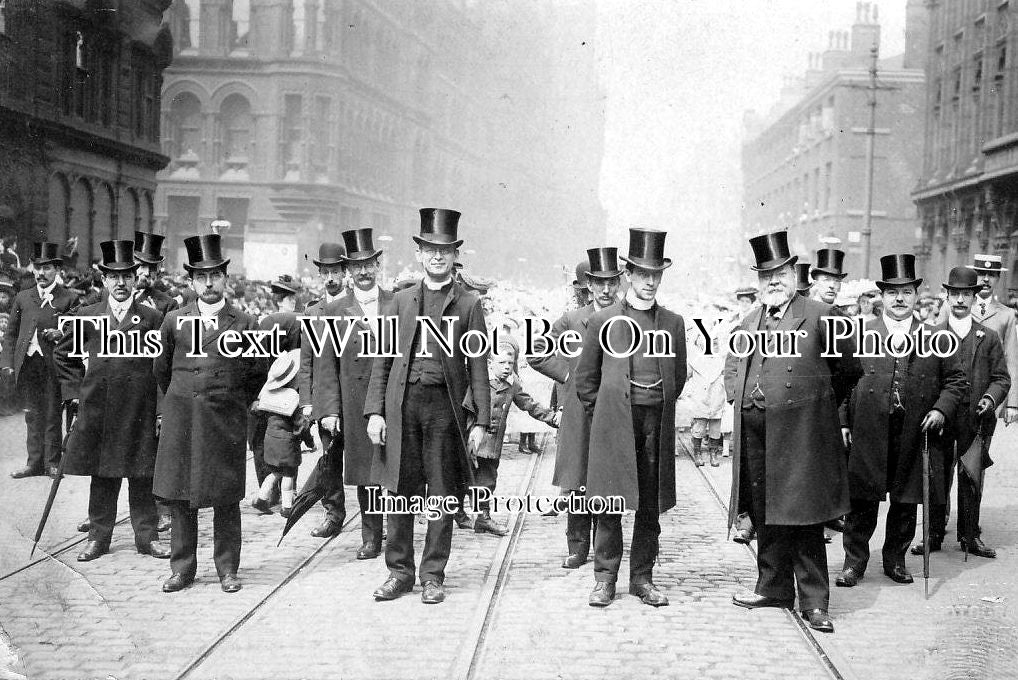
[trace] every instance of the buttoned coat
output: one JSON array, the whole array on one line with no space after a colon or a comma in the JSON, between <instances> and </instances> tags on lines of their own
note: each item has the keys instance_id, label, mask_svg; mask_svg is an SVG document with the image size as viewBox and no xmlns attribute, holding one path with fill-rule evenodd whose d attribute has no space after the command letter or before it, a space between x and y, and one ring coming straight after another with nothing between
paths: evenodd
<instances>
[{"instance_id":1,"label":"buttoned coat","mask_svg":"<svg viewBox=\"0 0 1018 680\"><path fill-rule=\"evenodd\" d=\"M155 494L164 499L186 501L194 508L209 507L239 502L245 494L247 408L256 398L266 378L267 362L256 358L228 358L219 352L217 338L228 329L239 331L258 329L255 319L227 303L217 314L218 330L205 330L200 350L208 356L187 357L192 350L191 324L200 322L185 323L178 331L176 324L178 317L200 315L196 301L166 315L161 327L162 353L153 365L158 384L165 392L162 407L162 424L157 453L153 489Z\"/></svg>"},{"instance_id":2,"label":"buttoned coat","mask_svg":"<svg viewBox=\"0 0 1018 680\"><path fill-rule=\"evenodd\" d=\"M394 344L399 356L374 359L363 413L366 417L374 414L383 415L386 425L386 445L379 448L373 462L372 477L393 493L397 493L400 473L402 432L402 410L412 354L416 351L414 342L417 330L417 318L423 297L423 281L396 293L381 315L398 318L398 336ZM486 356L468 358L462 351L460 343L465 333L472 331L487 333L480 299L454 282L446 295L442 316L456 319L452 325L452 357L437 349L434 341L429 341L429 348L440 360L452 411L456 416L461 437L457 449L466 484L473 485L473 470L466 456L467 436L467 411L462 405L468 388L473 391L476 410L476 424L488 427L490 415L490 399ZM392 340L383 334L383 350L392 344ZM439 327L444 334L444 323Z\"/></svg>"},{"instance_id":3,"label":"buttoned coat","mask_svg":"<svg viewBox=\"0 0 1018 680\"><path fill-rule=\"evenodd\" d=\"M628 303L623 300L593 314L589 320L576 373L577 397L591 417L589 454L586 489L587 496L623 496L628 509L635 510L640 506L634 430L630 399L631 357L612 357L599 340L602 329L612 318L626 315ZM670 334L672 356L657 359L662 382L663 400L658 441L658 512L664 512L675 506L674 420L676 400L683 390L687 373L684 320L681 316L657 304L654 308L654 328ZM629 323L615 321L606 331L606 345L617 350L631 346L634 331Z\"/></svg>"},{"instance_id":4,"label":"buttoned coat","mask_svg":"<svg viewBox=\"0 0 1018 680\"><path fill-rule=\"evenodd\" d=\"M316 367L321 363L321 357L315 355L305 332L308 325L313 328L319 337L323 337L324 323L312 318L304 321L300 321L302 336L300 347L300 366L298 382L299 401L302 406L313 404L314 375ZM316 317L324 314L324 307L328 304L324 298L311 301L306 305L302 317ZM346 293L342 293L332 301L333 303Z\"/></svg>"},{"instance_id":5,"label":"buttoned coat","mask_svg":"<svg viewBox=\"0 0 1018 680\"><path fill-rule=\"evenodd\" d=\"M977 296L972 312L973 320L996 332L1003 348L1009 375L1013 377L1018 375L1018 333L1016 333L1016 315L1015 310L993 299L986 302L986 309L984 315L981 306L982 299ZM1018 387L1012 385L1007 398L1006 406L1018 407ZM1004 409L1000 409L997 414L1002 414Z\"/></svg>"},{"instance_id":6,"label":"buttoned coat","mask_svg":"<svg viewBox=\"0 0 1018 680\"><path fill-rule=\"evenodd\" d=\"M586 485L590 431L590 417L580 401L576 390L575 375L580 356L567 357L557 352L553 352L546 357L528 357L528 363L533 369L562 385L558 392L562 414L557 440L557 450L552 483L563 489L576 490ZM590 304L563 314L552 326L549 335L556 343L563 333L569 330L578 332L581 337L585 334L591 316L594 312L594 305ZM540 351L546 349L543 341L538 340L534 349ZM581 343L575 343L573 347L579 347Z\"/></svg>"},{"instance_id":7,"label":"buttoned coat","mask_svg":"<svg viewBox=\"0 0 1018 680\"><path fill-rule=\"evenodd\" d=\"M847 341L839 345L829 358L822 357L825 347L826 317L840 316L831 306L798 295L793 297L776 327L776 331L800 331L805 334L798 340L798 356L763 358L760 377L766 413L765 470L766 523L772 525L812 525L839 517L849 511L848 463L841 433L838 407L860 375L860 365ZM725 393L734 406L731 501L729 507L729 525L735 522L739 507L742 441L741 405L747 390L752 391L756 384L748 384L747 377L751 356L740 357L733 351L725 361ZM762 327L763 307L755 307L739 325L737 330L753 333Z\"/></svg>"},{"instance_id":8,"label":"buttoned coat","mask_svg":"<svg viewBox=\"0 0 1018 680\"><path fill-rule=\"evenodd\" d=\"M905 412L895 469L889 471L889 428L892 399L892 384L895 359L891 354L878 349L875 357L861 357L863 372L848 403L849 422L852 435L852 451L849 461L850 497L862 500L883 501L889 493L890 500L903 503L922 503L922 451L925 438L920 424L931 409L940 410L949 424L966 389L967 378L959 362L931 355L924 358L914 351L906 358L899 394ZM949 440L931 429L928 433L931 477L931 503L946 503L943 469L946 455L950 455ZM889 332L882 316L865 323L867 329L879 332L883 344ZM929 333L934 329L913 318L910 333L923 326Z\"/></svg>"},{"instance_id":9,"label":"buttoned coat","mask_svg":"<svg viewBox=\"0 0 1018 680\"><path fill-rule=\"evenodd\" d=\"M489 381L491 392L491 415L488 427L477 452L479 458L499 459L504 441L510 407L515 404L518 409L529 414L533 418L550 426L555 427L555 411L539 403L526 392L518 376L511 373L507 381L491 377Z\"/></svg>"},{"instance_id":10,"label":"buttoned coat","mask_svg":"<svg viewBox=\"0 0 1018 680\"><path fill-rule=\"evenodd\" d=\"M368 354L377 351L373 326L363 322L364 311L352 293L348 292L323 308L322 316L348 317L336 323L336 332L342 336L346 331L348 325L352 325L348 341L341 355L334 353L331 343L326 343L322 356L314 373L314 385L312 392L313 417L317 420L330 415L339 415L344 439L344 482L353 485L371 485L377 483L371 473L376 446L368 438L364 411L373 360ZM391 305L394 294L379 288L378 308L381 313ZM372 340L365 344L360 331L368 331Z\"/></svg>"},{"instance_id":11,"label":"buttoned coat","mask_svg":"<svg viewBox=\"0 0 1018 680\"><path fill-rule=\"evenodd\" d=\"M79 399L78 417L68 439L63 465L65 474L125 478L153 477L156 452L155 422L157 410L157 392L152 357L100 356L102 333L89 322L83 326L83 348L88 356L87 369L82 359L69 356L75 340L69 325L54 351L54 361L64 400ZM77 316L107 317L110 330L124 332L140 338L150 331L159 332L162 315L155 309L132 302L120 323L115 320L107 301L79 309ZM133 349L140 354L142 346Z\"/></svg>"},{"instance_id":12,"label":"buttoned coat","mask_svg":"<svg viewBox=\"0 0 1018 680\"><path fill-rule=\"evenodd\" d=\"M36 285L17 293L12 302L7 330L0 355L0 366L12 368L14 372L14 384L16 384L33 335L38 332L38 342L46 362L52 367L54 344L42 336L44 330L57 328L60 315L69 315L78 298L58 282L54 287L52 293L52 306L41 307L42 301Z\"/></svg>"}]
</instances>

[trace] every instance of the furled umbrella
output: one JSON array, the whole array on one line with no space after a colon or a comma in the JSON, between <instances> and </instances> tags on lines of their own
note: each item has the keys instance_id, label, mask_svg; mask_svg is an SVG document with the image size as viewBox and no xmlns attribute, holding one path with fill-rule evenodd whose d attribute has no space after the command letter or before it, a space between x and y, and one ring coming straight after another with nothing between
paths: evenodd
<instances>
[{"instance_id":1,"label":"furled umbrella","mask_svg":"<svg viewBox=\"0 0 1018 680\"><path fill-rule=\"evenodd\" d=\"M930 561L930 463L928 439L928 433L924 433L924 437L922 453L922 464L923 484L922 488L923 498L923 561L924 593L927 600L929 593Z\"/></svg>"},{"instance_id":2,"label":"furled umbrella","mask_svg":"<svg viewBox=\"0 0 1018 680\"><path fill-rule=\"evenodd\" d=\"M296 496L277 545L278 547L287 534L298 521L318 502L335 490L336 483L342 484L342 462L340 457L338 463L335 457L342 456L343 446L343 435L341 430L335 436L330 446L325 450L308 476L302 489Z\"/></svg>"},{"instance_id":3,"label":"furled umbrella","mask_svg":"<svg viewBox=\"0 0 1018 680\"><path fill-rule=\"evenodd\" d=\"M959 468L964 471L965 480L958 483L971 483L976 501L967 510L964 520L965 531L963 544L965 552L965 561L967 561L968 549L976 535L978 530L976 513L982 493L985 468L991 466L993 462L989 455L989 450L991 435L984 434L985 415L980 417L976 434L972 442L965 452L959 458Z\"/></svg>"}]
</instances>

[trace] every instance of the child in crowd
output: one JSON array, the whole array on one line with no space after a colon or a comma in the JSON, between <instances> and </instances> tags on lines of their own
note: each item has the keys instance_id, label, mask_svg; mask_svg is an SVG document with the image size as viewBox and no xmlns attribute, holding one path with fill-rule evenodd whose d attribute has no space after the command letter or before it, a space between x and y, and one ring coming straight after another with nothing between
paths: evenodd
<instances>
[{"instance_id":1,"label":"child in crowd","mask_svg":"<svg viewBox=\"0 0 1018 680\"><path fill-rule=\"evenodd\" d=\"M264 460L270 472L265 478L252 506L264 514L271 514L269 501L275 485L280 483L281 507L280 515L288 517L293 506L296 474L301 461L300 440L302 431L307 425L298 408L297 376L300 366L299 349L286 352L277 357L270 368L266 382L254 407L266 416L266 428L264 444Z\"/></svg>"}]
</instances>

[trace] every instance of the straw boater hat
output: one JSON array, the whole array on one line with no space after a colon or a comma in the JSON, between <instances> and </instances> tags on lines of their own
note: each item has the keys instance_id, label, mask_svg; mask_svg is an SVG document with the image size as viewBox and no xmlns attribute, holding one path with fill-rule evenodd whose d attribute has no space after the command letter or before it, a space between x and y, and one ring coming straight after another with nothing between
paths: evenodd
<instances>
[{"instance_id":1,"label":"straw boater hat","mask_svg":"<svg viewBox=\"0 0 1018 680\"><path fill-rule=\"evenodd\" d=\"M1002 260L999 255L981 254L974 254L974 264L967 267L976 271L996 273L1007 271L1009 270L1002 267Z\"/></svg>"},{"instance_id":2,"label":"straw boater hat","mask_svg":"<svg viewBox=\"0 0 1018 680\"><path fill-rule=\"evenodd\" d=\"M915 269L915 255L906 253L907 254L892 254L881 257L880 262L882 273L882 279L875 282L878 288L882 291L888 288L896 286L912 285L918 288L922 283L923 279L916 276Z\"/></svg>"},{"instance_id":3,"label":"straw boater hat","mask_svg":"<svg viewBox=\"0 0 1018 680\"><path fill-rule=\"evenodd\" d=\"M135 260L134 242L129 240L112 240L99 243L102 256L101 262L97 265L100 270L105 273L135 271L141 264Z\"/></svg>"},{"instance_id":4,"label":"straw boater hat","mask_svg":"<svg viewBox=\"0 0 1018 680\"><path fill-rule=\"evenodd\" d=\"M297 375L300 369L300 350L291 350L278 356L269 369L266 382L258 397L258 409L263 411L291 417L299 405L299 395L296 389L287 387Z\"/></svg>"}]
</instances>

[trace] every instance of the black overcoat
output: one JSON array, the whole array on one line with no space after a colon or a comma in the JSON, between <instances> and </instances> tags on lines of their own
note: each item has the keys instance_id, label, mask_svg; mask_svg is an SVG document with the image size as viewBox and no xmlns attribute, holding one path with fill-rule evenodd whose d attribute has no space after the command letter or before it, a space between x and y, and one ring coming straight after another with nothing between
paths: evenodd
<instances>
[{"instance_id":1,"label":"black overcoat","mask_svg":"<svg viewBox=\"0 0 1018 680\"><path fill-rule=\"evenodd\" d=\"M0 366L13 368L15 385L33 336L38 331L37 339L45 360L52 366L54 344L43 337L43 330L57 328L60 315L69 315L78 298L65 287L57 283L52 290L53 301L44 307L40 306L42 301L39 295L37 286L32 286L18 293L12 302L7 329L0 354Z\"/></svg>"}]
</instances>

